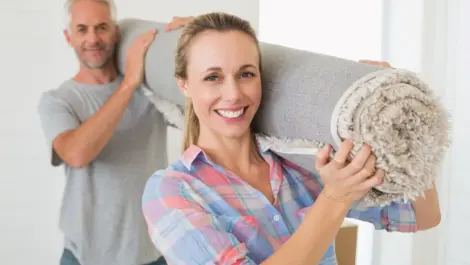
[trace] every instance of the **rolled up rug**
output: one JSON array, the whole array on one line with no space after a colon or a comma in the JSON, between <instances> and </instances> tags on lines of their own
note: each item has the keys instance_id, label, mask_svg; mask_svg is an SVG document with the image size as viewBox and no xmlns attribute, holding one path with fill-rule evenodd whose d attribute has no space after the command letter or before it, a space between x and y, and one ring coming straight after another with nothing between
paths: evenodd
<instances>
[{"instance_id":1,"label":"rolled up rug","mask_svg":"<svg viewBox=\"0 0 470 265\"><path fill-rule=\"evenodd\" d=\"M376 167L386 171L383 183L369 192L361 203L365 206L384 206L393 201L412 201L432 186L449 144L449 115L432 91L415 73L400 69L388 69L330 56L261 42L263 96L262 103L254 121L254 127L261 145L273 151L310 171L314 171L314 156L317 150L326 144L332 144L336 149L343 139L354 139L355 147L351 155L355 154L363 143L369 144L377 158ZM174 57L180 30L164 32L164 23L135 19L120 20L121 38L117 52L118 69L123 73L127 49L139 34L156 27L159 33L147 52L145 63L145 87L147 95L168 121L178 128L183 128L183 108L186 100L177 86L174 76Z\"/></svg>"}]
</instances>

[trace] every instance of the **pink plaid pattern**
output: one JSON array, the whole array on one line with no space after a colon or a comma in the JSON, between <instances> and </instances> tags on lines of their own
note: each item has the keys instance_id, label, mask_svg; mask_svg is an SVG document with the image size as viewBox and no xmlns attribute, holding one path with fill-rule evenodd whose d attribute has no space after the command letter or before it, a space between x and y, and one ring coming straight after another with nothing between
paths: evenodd
<instances>
[{"instance_id":1,"label":"pink plaid pattern","mask_svg":"<svg viewBox=\"0 0 470 265\"><path fill-rule=\"evenodd\" d=\"M302 221L305 213L314 202L323 187L319 177L280 157L268 150L259 150L270 167L270 182L276 203L271 204L263 195L237 176L209 160L202 150L196 146L192 146L184 152L181 158L166 169L157 171L148 181L142 198L143 210L148 226L150 237L155 245L162 253L170 264L259 264L271 255L290 238ZM397 202L385 207L361 209L355 206L348 212L348 217L370 222L378 229L384 229L388 231L413 232L417 230L415 216L412 206L408 203ZM319 264L326 265L337 265L333 243Z\"/></svg>"}]
</instances>

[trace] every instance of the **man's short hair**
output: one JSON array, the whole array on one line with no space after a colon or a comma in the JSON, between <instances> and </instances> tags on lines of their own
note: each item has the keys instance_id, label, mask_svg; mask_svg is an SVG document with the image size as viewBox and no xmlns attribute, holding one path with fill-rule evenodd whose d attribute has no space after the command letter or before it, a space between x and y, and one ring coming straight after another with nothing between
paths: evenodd
<instances>
[{"instance_id":1,"label":"man's short hair","mask_svg":"<svg viewBox=\"0 0 470 265\"><path fill-rule=\"evenodd\" d=\"M64 7L65 9L65 19L66 27L70 32L71 20L71 13L73 5L77 2L83 0L66 0ZM117 16L116 7L114 0L90 0L88 1L93 1L104 4L108 5L108 6L110 10L111 19L113 24L116 24L117 20Z\"/></svg>"}]
</instances>

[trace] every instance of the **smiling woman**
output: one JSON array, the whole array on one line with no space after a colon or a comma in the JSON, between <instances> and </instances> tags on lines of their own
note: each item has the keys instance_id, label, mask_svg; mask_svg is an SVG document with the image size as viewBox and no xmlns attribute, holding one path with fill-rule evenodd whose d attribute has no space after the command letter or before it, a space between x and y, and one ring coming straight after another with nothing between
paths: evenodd
<instances>
[{"instance_id":1,"label":"smiling woman","mask_svg":"<svg viewBox=\"0 0 470 265\"><path fill-rule=\"evenodd\" d=\"M178 79L178 85L188 99L187 120L185 134L186 143L183 148L188 148L190 144L200 144L205 145L217 138L234 137L240 137L247 132L261 101L261 83L259 69L260 60L254 33L247 29L246 32L236 31L220 31L210 30L200 33L201 29L193 29L194 35L185 35L178 48L179 51L187 50L186 56L177 57L177 68L176 75ZM188 65L186 58L193 58L193 50L198 52L198 58ZM227 47L221 50L217 47ZM198 126L203 123L207 126ZM192 40L189 48L189 40Z\"/></svg>"},{"instance_id":2,"label":"smiling woman","mask_svg":"<svg viewBox=\"0 0 470 265\"><path fill-rule=\"evenodd\" d=\"M416 214L412 204L400 201L381 207L358 207L357 201L382 181L384 172L380 169L375 170L376 159L368 145L361 146L351 161L346 160L353 148L353 142L348 140L342 142L338 150L330 161L331 145L327 146L317 154L316 169L319 175L310 173L259 144L251 129L251 124L260 105L262 91L261 86L261 58L259 44L253 30L248 22L235 16L223 13L210 13L197 17L184 28L178 42L175 61L175 74L179 88L183 91L187 101L185 115L185 149L181 157L167 168L155 172L147 182L142 199L143 208L152 241L171 264L310 264L337 265L333 241L345 217L349 217L370 222L378 229L385 229L389 231L414 232L423 228L416 218L423 221L422 209L431 207L417 207Z\"/></svg>"}]
</instances>

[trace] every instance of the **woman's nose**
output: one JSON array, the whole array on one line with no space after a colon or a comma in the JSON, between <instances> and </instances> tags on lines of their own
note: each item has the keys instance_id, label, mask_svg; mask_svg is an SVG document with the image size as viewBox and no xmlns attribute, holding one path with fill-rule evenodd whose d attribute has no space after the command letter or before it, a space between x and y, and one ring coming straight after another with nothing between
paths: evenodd
<instances>
[{"instance_id":1,"label":"woman's nose","mask_svg":"<svg viewBox=\"0 0 470 265\"><path fill-rule=\"evenodd\" d=\"M236 101L240 100L242 94L241 91L239 81L232 78L229 79L226 79L226 81L223 87L222 92L222 97L224 100L231 101Z\"/></svg>"}]
</instances>

